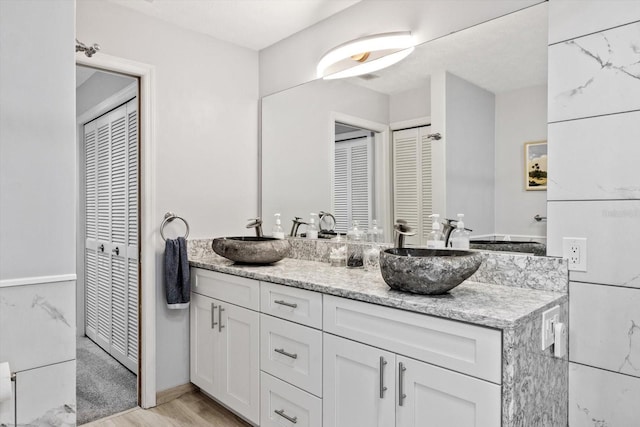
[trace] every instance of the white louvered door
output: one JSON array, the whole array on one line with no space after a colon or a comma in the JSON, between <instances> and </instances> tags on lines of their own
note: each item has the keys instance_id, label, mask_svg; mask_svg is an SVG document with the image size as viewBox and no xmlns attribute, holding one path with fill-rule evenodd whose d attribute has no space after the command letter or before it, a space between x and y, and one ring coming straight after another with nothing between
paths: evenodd
<instances>
[{"instance_id":1,"label":"white louvered door","mask_svg":"<svg viewBox=\"0 0 640 427\"><path fill-rule=\"evenodd\" d=\"M86 241L85 258L86 334L129 369L137 373L138 359L138 283L139 279L138 250L138 127L137 98L84 125L85 157L85 191Z\"/></svg>"},{"instance_id":2,"label":"white louvered door","mask_svg":"<svg viewBox=\"0 0 640 427\"><path fill-rule=\"evenodd\" d=\"M373 142L370 136L341 141L335 143L333 212L336 219L336 231L346 233L353 220L357 220L361 229L366 230L371 222L373 201L372 196L373 190L372 186L373 180L372 172L373 168Z\"/></svg>"},{"instance_id":3,"label":"white louvered door","mask_svg":"<svg viewBox=\"0 0 640 427\"><path fill-rule=\"evenodd\" d=\"M393 177L394 219L404 219L417 234L411 237L407 236L405 243L410 246L426 246L427 235L431 232L429 215L433 212L432 181L431 146L432 142L427 138L430 126L400 130L393 133Z\"/></svg>"}]
</instances>

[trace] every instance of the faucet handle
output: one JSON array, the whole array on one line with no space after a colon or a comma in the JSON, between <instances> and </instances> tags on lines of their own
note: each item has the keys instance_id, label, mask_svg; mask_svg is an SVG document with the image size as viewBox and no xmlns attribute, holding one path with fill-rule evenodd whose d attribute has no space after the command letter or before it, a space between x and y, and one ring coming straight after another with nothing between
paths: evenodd
<instances>
[{"instance_id":1,"label":"faucet handle","mask_svg":"<svg viewBox=\"0 0 640 427\"><path fill-rule=\"evenodd\" d=\"M255 228L256 234L257 237L261 237L263 236L262 227L262 223L263 223L262 219L258 217L258 218L249 219L250 223L246 225L246 228Z\"/></svg>"},{"instance_id":2,"label":"faucet handle","mask_svg":"<svg viewBox=\"0 0 640 427\"><path fill-rule=\"evenodd\" d=\"M416 232L409 226L407 221L402 219L398 219L397 221L396 219L396 224L394 225L394 229L396 233L404 235L412 236L416 234Z\"/></svg>"},{"instance_id":3,"label":"faucet handle","mask_svg":"<svg viewBox=\"0 0 640 427\"><path fill-rule=\"evenodd\" d=\"M257 217L258 218L251 218L246 221L250 221L249 224L247 224L246 228L252 228L261 225L263 222L261 218Z\"/></svg>"}]
</instances>

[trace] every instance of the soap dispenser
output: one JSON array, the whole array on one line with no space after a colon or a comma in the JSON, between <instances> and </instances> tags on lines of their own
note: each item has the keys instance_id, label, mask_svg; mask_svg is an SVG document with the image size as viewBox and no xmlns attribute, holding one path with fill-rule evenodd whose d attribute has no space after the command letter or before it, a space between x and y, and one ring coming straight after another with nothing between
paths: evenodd
<instances>
[{"instance_id":1,"label":"soap dispenser","mask_svg":"<svg viewBox=\"0 0 640 427\"><path fill-rule=\"evenodd\" d=\"M457 224L455 230L451 234L449 240L449 246L453 249L457 249L468 250L470 245L469 244L469 239L470 233L467 229L466 231L463 220L464 214L457 214L458 218Z\"/></svg>"},{"instance_id":2,"label":"soap dispenser","mask_svg":"<svg viewBox=\"0 0 640 427\"><path fill-rule=\"evenodd\" d=\"M318 229L315 220L316 213L311 213L310 216L309 224L307 225L306 232L306 238L309 239L317 239L318 237Z\"/></svg>"},{"instance_id":3,"label":"soap dispenser","mask_svg":"<svg viewBox=\"0 0 640 427\"><path fill-rule=\"evenodd\" d=\"M277 239L284 239L285 237L284 231L281 225L280 213L277 213L273 216L275 216L275 224L272 230L272 236Z\"/></svg>"},{"instance_id":4,"label":"soap dispenser","mask_svg":"<svg viewBox=\"0 0 640 427\"><path fill-rule=\"evenodd\" d=\"M368 231L368 240L372 243L381 243L382 241L382 229L378 227L376 218L375 220L373 218L371 227Z\"/></svg>"},{"instance_id":5,"label":"soap dispenser","mask_svg":"<svg viewBox=\"0 0 640 427\"><path fill-rule=\"evenodd\" d=\"M363 268L363 247L362 243L363 233L360 228L357 220L353 220L352 224L347 233L348 244L347 245L347 268Z\"/></svg>"},{"instance_id":6,"label":"soap dispenser","mask_svg":"<svg viewBox=\"0 0 640 427\"><path fill-rule=\"evenodd\" d=\"M439 214L432 214L429 218L433 218L432 229L428 236L426 245L427 249L445 249L444 234L440 231Z\"/></svg>"}]
</instances>

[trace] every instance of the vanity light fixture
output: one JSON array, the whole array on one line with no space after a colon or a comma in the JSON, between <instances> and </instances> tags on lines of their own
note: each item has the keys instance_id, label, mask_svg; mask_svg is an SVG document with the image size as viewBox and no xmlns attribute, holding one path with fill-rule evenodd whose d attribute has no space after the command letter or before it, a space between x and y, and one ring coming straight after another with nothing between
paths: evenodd
<instances>
[{"instance_id":1,"label":"vanity light fixture","mask_svg":"<svg viewBox=\"0 0 640 427\"><path fill-rule=\"evenodd\" d=\"M393 32L364 37L343 44L327 52L320 60L317 67L317 78L336 79L350 77L370 73L387 67L398 62L408 56L414 49L414 42L410 32Z\"/></svg>"}]
</instances>

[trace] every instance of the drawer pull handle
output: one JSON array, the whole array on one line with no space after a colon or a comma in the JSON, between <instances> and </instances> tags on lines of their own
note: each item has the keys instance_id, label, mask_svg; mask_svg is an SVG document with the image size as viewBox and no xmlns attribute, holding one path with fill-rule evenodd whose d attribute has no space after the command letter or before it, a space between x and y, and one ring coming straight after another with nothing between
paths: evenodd
<instances>
[{"instance_id":1,"label":"drawer pull handle","mask_svg":"<svg viewBox=\"0 0 640 427\"><path fill-rule=\"evenodd\" d=\"M291 422L292 423L296 424L297 422L297 416L291 417L286 414L285 413L284 409L280 409L282 410L274 410L275 413Z\"/></svg>"},{"instance_id":2,"label":"drawer pull handle","mask_svg":"<svg viewBox=\"0 0 640 427\"><path fill-rule=\"evenodd\" d=\"M381 399L384 398L384 393L387 389L387 388L384 384L384 368L386 364L387 366L387 361L385 361L383 356L380 356L380 365L379 369L380 381L380 386L379 395Z\"/></svg>"},{"instance_id":3,"label":"drawer pull handle","mask_svg":"<svg viewBox=\"0 0 640 427\"><path fill-rule=\"evenodd\" d=\"M219 307L218 314L218 328L219 332L222 332L222 328L226 327L223 325L222 324L222 312L226 310L220 305Z\"/></svg>"},{"instance_id":4,"label":"drawer pull handle","mask_svg":"<svg viewBox=\"0 0 640 427\"><path fill-rule=\"evenodd\" d=\"M293 359L297 359L298 356L299 355L286 352L284 349L274 349L274 351L280 354L284 355Z\"/></svg>"},{"instance_id":5,"label":"drawer pull handle","mask_svg":"<svg viewBox=\"0 0 640 427\"><path fill-rule=\"evenodd\" d=\"M404 373L407 369L401 361L399 364L399 400L398 402L399 406L403 406L406 395L403 390L404 388Z\"/></svg>"},{"instance_id":6,"label":"drawer pull handle","mask_svg":"<svg viewBox=\"0 0 640 427\"><path fill-rule=\"evenodd\" d=\"M215 304L216 303L211 303L211 328L215 330L215 326L219 323L215 322L215 311L217 307Z\"/></svg>"},{"instance_id":7,"label":"drawer pull handle","mask_svg":"<svg viewBox=\"0 0 640 427\"><path fill-rule=\"evenodd\" d=\"M283 300L274 300L274 303L282 305L293 308L297 308L299 306L295 303L290 303Z\"/></svg>"}]
</instances>

